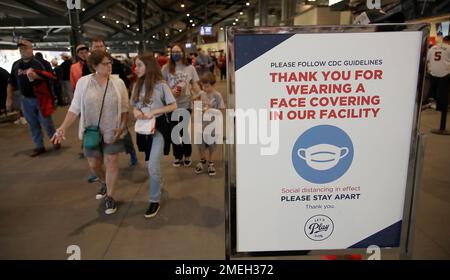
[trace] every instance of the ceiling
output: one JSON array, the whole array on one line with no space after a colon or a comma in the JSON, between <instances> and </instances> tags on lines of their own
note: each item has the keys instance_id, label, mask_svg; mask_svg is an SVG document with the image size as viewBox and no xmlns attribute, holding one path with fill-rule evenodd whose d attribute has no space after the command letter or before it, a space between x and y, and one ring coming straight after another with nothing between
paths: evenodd
<instances>
[{"instance_id":1,"label":"ceiling","mask_svg":"<svg viewBox=\"0 0 450 280\"><path fill-rule=\"evenodd\" d=\"M101 35L106 38L108 45L116 50L134 50L141 40L149 47L155 49L161 49L173 42L195 39L199 26L205 24L212 24L216 30L221 27L232 25L233 21L237 25L248 25L248 13L252 10L258 19L258 0L151 0L80 0L81 5L79 13L81 41L89 42L91 38ZM67 49L70 44L71 25L66 0L0 0L0 48L14 48L13 38L22 36L31 40L42 49ZM401 6L408 19L450 12L450 0L380 0L383 8L397 7ZM282 0L266 0L269 20L272 25L280 24ZM333 7L338 10L349 10L357 13L367 9L367 0L345 0ZM289 11L289 15L293 16L300 11L299 6L307 4L328 6L328 0L284 0L293 3L293 11ZM139 28L138 17L141 12L143 20L143 28ZM245 5L249 2L250 6ZM185 5L184 9L181 4Z\"/></svg>"},{"instance_id":2,"label":"ceiling","mask_svg":"<svg viewBox=\"0 0 450 280\"><path fill-rule=\"evenodd\" d=\"M159 46L180 40L193 35L201 24L211 24L218 27L232 23L236 17L240 18L242 25L245 20L245 14L241 15L239 13L255 6L255 1L231 0L212 0L206 1L192 0L188 1L172 0L142 0L142 4L137 0L82 0L79 12L82 38L87 41L91 38L101 35L107 39L108 44L118 48L138 42L142 37L149 45ZM66 0L1 0L0 5L0 45L7 46L12 44L14 36L23 36L42 46L52 48L65 47L69 46L69 37L71 30ZM143 31L139 29L138 10L142 11L143 23ZM250 8L246 6L246 2L251 2ZM271 1L270 6L279 1ZM186 7L181 7L182 2Z\"/></svg>"}]
</instances>

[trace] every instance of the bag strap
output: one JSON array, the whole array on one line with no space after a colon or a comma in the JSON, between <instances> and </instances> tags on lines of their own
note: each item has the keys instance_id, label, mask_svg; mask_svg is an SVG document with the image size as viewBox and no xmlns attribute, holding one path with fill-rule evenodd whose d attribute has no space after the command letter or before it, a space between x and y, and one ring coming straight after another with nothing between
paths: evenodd
<instances>
[{"instance_id":1,"label":"bag strap","mask_svg":"<svg viewBox=\"0 0 450 280\"><path fill-rule=\"evenodd\" d=\"M101 108L100 112L99 119L97 127L100 127L100 123L103 109L104 103L105 98L108 87L109 81L109 77L107 80L106 88L105 86L105 91L103 97Z\"/></svg>"}]
</instances>

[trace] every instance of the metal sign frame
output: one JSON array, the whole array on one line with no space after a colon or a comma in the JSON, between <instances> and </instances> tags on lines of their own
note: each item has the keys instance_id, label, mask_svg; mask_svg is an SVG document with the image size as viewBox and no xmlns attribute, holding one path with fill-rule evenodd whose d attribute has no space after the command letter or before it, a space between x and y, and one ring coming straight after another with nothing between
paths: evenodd
<instances>
[{"instance_id":1,"label":"metal sign frame","mask_svg":"<svg viewBox=\"0 0 450 280\"><path fill-rule=\"evenodd\" d=\"M360 33L383 32L422 32L421 49L420 59L411 136L410 154L408 164L407 180L401 233L400 246L395 248L381 248L381 252L388 250L399 254L401 258L412 258L412 238L414 227L414 212L417 199L421 172L424 147L424 137L419 134L421 106L426 66L426 57L430 29L429 24L375 24L373 25L352 25L318 26L269 27L231 27L226 29L227 61L227 98L228 109L235 109L235 68L234 57L235 49L234 44L236 35L247 34L300 34L323 33ZM237 252L236 197L236 144L225 144L224 148L225 188L225 200L226 260L235 257L289 256L333 254L346 254L353 253L366 254L366 249L317 250L300 251L296 250L288 251ZM235 125L234 131L226 131L235 138ZM235 118L226 120L235 122Z\"/></svg>"}]
</instances>

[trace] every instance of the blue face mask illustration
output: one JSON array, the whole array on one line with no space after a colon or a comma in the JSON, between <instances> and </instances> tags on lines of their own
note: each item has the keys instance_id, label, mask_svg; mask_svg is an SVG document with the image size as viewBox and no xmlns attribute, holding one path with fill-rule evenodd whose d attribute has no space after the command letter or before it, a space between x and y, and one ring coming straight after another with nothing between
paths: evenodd
<instances>
[{"instance_id":1,"label":"blue face mask illustration","mask_svg":"<svg viewBox=\"0 0 450 280\"><path fill-rule=\"evenodd\" d=\"M171 55L173 61L177 62L178 61L182 59L183 55L179 53L175 53Z\"/></svg>"}]
</instances>

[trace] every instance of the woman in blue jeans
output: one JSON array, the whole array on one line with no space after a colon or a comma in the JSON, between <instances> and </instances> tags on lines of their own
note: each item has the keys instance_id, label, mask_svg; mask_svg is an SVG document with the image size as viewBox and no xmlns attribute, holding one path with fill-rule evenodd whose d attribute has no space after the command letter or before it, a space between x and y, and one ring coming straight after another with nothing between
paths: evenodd
<instances>
[{"instance_id":1,"label":"woman in blue jeans","mask_svg":"<svg viewBox=\"0 0 450 280\"><path fill-rule=\"evenodd\" d=\"M159 66L155 58L151 55L142 55L137 57L136 62L136 70L137 80L132 91L131 102L133 109L134 117L138 120L150 120L156 117L156 128L155 133L144 138L148 142L144 144L149 148L148 163L148 170L150 178L150 185L149 206L145 214L145 218L150 218L155 217L160 207L161 185L161 176L160 163L163 151L165 139L167 135L167 131L162 131L159 121L164 121L165 114L174 111L177 107L176 101L170 89L164 80Z\"/></svg>"}]
</instances>

